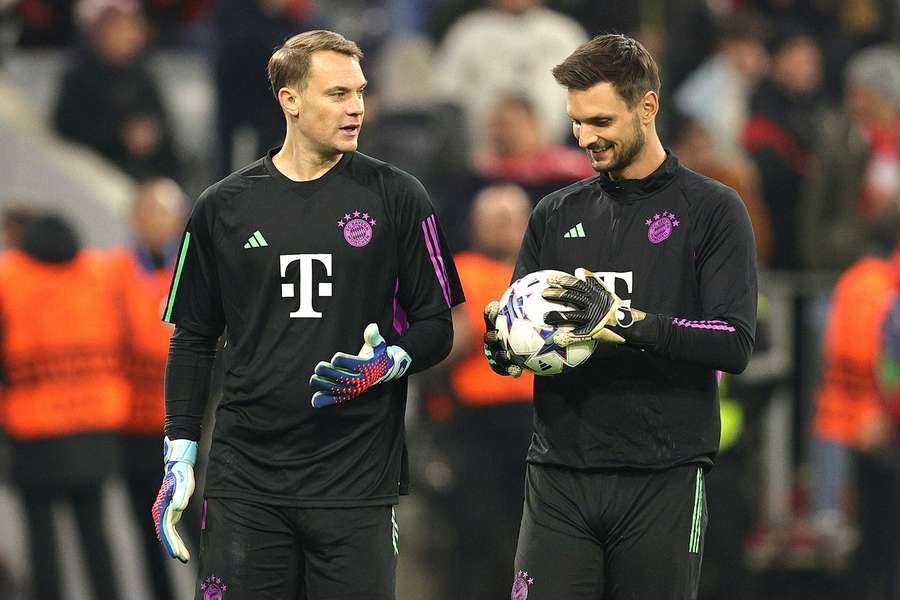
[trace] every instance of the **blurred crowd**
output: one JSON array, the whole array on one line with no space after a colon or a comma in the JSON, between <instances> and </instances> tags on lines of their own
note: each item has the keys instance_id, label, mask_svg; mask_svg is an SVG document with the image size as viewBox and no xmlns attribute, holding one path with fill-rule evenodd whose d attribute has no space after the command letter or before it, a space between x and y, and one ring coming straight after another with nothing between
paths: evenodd
<instances>
[{"instance_id":1,"label":"blurred crowd","mask_svg":"<svg viewBox=\"0 0 900 600\"><path fill-rule=\"evenodd\" d=\"M149 521L162 445L162 382L167 330L158 322L189 197L282 141L283 119L266 81L265 64L273 48L301 29L333 28L361 44L369 86L360 150L411 172L426 185L453 249L468 301L454 312L454 349L444 364L416 378L416 406L408 418L419 524L409 533L424 599L463 600L506 597L522 501L525 450L530 440L530 380L497 381L481 356L481 308L505 290L531 208L547 193L594 173L573 139L565 112L565 95L549 72L578 45L599 33L622 32L638 38L660 62L667 109L660 116L663 141L686 166L737 189L753 221L762 278L756 351L747 373L721 379L722 441L720 458L709 477L710 521L700 598L821 598L900 599L900 61L900 2L891 0L361 0L0 0L0 83L4 64L30 52L58 52L64 65L45 129L102 157L136 184L129 218L121 220L133 242L125 249L83 250L72 225L56 215L33 210L28 197L2 198L5 253L0 256L0 323L4 386L0 406L10 459L0 479L11 482L23 498L32 569L40 563L44 575L27 583L0 572L0 597L31 588L35 598L60 598L50 506L62 500L73 505L97 599L118 598L102 522L99 486L110 476L125 481L143 534L144 569L156 598L174 598ZM198 99L214 115L200 157L181 145L165 87L184 83L160 77L148 64L159 52L207 59L211 96ZM763 442L773 403L782 396L790 404L788 516L774 522L764 507L769 481ZM43 389L36 401L16 388L48 372L65 387ZM65 327L82 321L114 331L107 340ZM81 349L76 357L52 354L56 338ZM53 289L39 286L41 269L55 272ZM59 420L59 411L84 418Z\"/></svg>"}]
</instances>

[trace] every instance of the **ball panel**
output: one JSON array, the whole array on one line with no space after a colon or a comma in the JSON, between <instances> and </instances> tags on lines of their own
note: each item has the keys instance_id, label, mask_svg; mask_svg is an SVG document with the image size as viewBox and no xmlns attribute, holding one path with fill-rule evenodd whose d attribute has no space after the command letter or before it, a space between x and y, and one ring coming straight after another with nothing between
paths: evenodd
<instances>
[{"instance_id":1,"label":"ball panel","mask_svg":"<svg viewBox=\"0 0 900 600\"><path fill-rule=\"evenodd\" d=\"M500 298L501 308L496 321L497 331L509 350L514 363L538 375L556 375L579 365L589 358L595 347L595 341L582 342L563 348L553 343L553 335L558 331L570 331L572 327L562 326L555 328L544 323L544 315L550 311L570 311L570 307L545 300L541 293L548 287L547 276L561 271L544 270L529 274L514 282Z\"/></svg>"}]
</instances>

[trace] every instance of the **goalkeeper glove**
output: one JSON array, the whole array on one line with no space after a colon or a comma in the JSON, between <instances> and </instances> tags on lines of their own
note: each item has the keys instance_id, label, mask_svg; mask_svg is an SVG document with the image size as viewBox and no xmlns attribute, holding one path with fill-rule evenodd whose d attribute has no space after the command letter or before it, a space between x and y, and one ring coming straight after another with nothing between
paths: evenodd
<instances>
[{"instance_id":1,"label":"goalkeeper glove","mask_svg":"<svg viewBox=\"0 0 900 600\"><path fill-rule=\"evenodd\" d=\"M402 377L411 365L411 358L406 351L397 346L388 346L379 331L377 324L371 322L364 331L364 343L358 355L354 356L339 352L334 354L330 362L319 362L310 380L310 386L316 391L312 398L312 407L319 408L342 402L357 397L374 385Z\"/></svg>"},{"instance_id":2,"label":"goalkeeper glove","mask_svg":"<svg viewBox=\"0 0 900 600\"><path fill-rule=\"evenodd\" d=\"M484 317L486 328L486 332L483 339L484 345L484 353L492 370L502 376L520 377L522 368L511 362L509 352L500 338L496 325L496 320L500 310L499 302L493 300L484 308Z\"/></svg>"},{"instance_id":3,"label":"goalkeeper glove","mask_svg":"<svg viewBox=\"0 0 900 600\"><path fill-rule=\"evenodd\" d=\"M570 325L575 328L570 331L561 331L555 334L553 340L559 346L566 346L591 339L603 342L622 343L626 341L621 332L613 331L610 327L625 329L647 317L644 312L629 307L592 272L580 268L575 270L575 275L562 274L549 276L547 281L551 285L543 291L542 296L549 301L562 303L574 308L569 311L551 311L546 314L544 320L549 326Z\"/></svg>"},{"instance_id":4,"label":"goalkeeper glove","mask_svg":"<svg viewBox=\"0 0 900 600\"><path fill-rule=\"evenodd\" d=\"M195 464L198 444L194 441L185 439L170 440L167 436L164 441L164 452L165 472L161 488L152 508L152 512L157 536L169 556L185 563L189 560L190 554L175 527L187 506L194 489L193 465Z\"/></svg>"}]
</instances>

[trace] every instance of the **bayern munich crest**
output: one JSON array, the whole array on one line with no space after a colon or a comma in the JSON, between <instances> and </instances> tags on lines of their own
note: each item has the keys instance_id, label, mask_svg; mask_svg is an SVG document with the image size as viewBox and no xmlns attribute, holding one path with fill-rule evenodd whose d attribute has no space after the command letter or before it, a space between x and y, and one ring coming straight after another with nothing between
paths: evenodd
<instances>
[{"instance_id":1,"label":"bayern munich crest","mask_svg":"<svg viewBox=\"0 0 900 600\"><path fill-rule=\"evenodd\" d=\"M651 217L646 219L644 224L648 226L648 240L653 244L658 244L669 238L676 227L680 224L675 215L669 211L665 211L661 214L655 214Z\"/></svg>"},{"instance_id":2,"label":"bayern munich crest","mask_svg":"<svg viewBox=\"0 0 900 600\"><path fill-rule=\"evenodd\" d=\"M529 588L534 582L534 579L526 572L520 570L516 575L513 582L511 596L511 600L527 600Z\"/></svg>"},{"instance_id":3,"label":"bayern munich crest","mask_svg":"<svg viewBox=\"0 0 900 600\"><path fill-rule=\"evenodd\" d=\"M220 578L214 575L210 575L201 583L200 588L204 593L203 600L224 600L225 594L227 587Z\"/></svg>"},{"instance_id":4,"label":"bayern munich crest","mask_svg":"<svg viewBox=\"0 0 900 600\"><path fill-rule=\"evenodd\" d=\"M377 221L367 213L355 211L352 213L345 214L337 223L338 227L342 229L344 238L350 246L359 247L367 245L371 240L373 236L373 231Z\"/></svg>"}]
</instances>

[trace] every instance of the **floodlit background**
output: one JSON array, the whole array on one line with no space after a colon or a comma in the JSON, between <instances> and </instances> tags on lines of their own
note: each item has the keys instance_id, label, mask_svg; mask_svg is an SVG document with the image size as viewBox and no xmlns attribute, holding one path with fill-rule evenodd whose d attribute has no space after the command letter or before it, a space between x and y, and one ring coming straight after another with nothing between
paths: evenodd
<instances>
[{"instance_id":1,"label":"floodlit background","mask_svg":"<svg viewBox=\"0 0 900 600\"><path fill-rule=\"evenodd\" d=\"M589 162L575 146L565 113L565 96L549 72L577 46L598 33L621 32L637 37L657 58L663 80L658 128L664 143L687 166L739 190L754 223L761 271L758 344L747 372L722 380L722 453L709 478L710 522L704 557L701 599L900 599L900 442L879 374L882 320L900 279L900 260L888 261L897 246L900 196L900 3L895 0L128 0L0 0L0 202L5 246L16 246L16 218L50 210L68 219L88 247L133 247L132 205L140 194L157 193L186 207L206 187L281 142L284 121L267 85L264 68L273 48L295 32L331 28L358 42L366 54L363 67L370 83L360 150L409 171L424 183L455 252L470 302L456 314L457 342L449 362L413 379L407 420L415 491L398 507L401 541L398 597L404 600L482 600L508 597L529 428L528 386L492 382L479 356L482 300L499 296L506 284L528 211L544 194L592 174ZM123 598L152 599L154 571L140 539L154 497L129 495L127 460L102 481L101 531L111 549L111 570L102 575ZM31 563L22 492L14 474L16 441L0 441L0 599L29 598L33 580L51 576L50 562ZM64 600L92 599L91 551L84 547L71 502L52 501ZM192 598L195 565L166 561L174 598ZM127 437L120 442L122 455L136 455Z\"/></svg>"}]
</instances>

